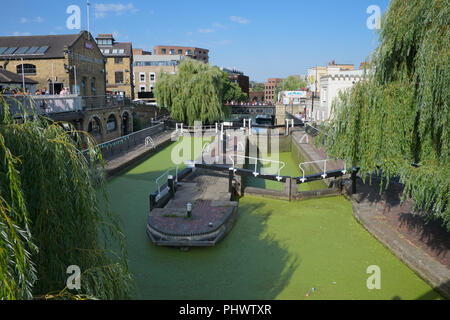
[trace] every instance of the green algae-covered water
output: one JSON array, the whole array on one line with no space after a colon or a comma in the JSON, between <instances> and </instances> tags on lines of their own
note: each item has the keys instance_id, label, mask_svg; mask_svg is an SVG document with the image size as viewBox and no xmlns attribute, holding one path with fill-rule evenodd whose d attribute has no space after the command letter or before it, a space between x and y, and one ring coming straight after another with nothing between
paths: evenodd
<instances>
[{"instance_id":1,"label":"green algae-covered water","mask_svg":"<svg viewBox=\"0 0 450 320\"><path fill-rule=\"evenodd\" d=\"M280 152L277 157L270 157L271 159L276 158L276 160L284 163L285 165L280 172L280 176L284 176L299 177L303 174L298 165L301 162L306 161L302 158L299 162L295 160L291 152ZM280 191L283 190L283 183L269 180L265 180L252 177L246 177L245 184L248 186ZM326 184L320 180L299 185L299 191L317 190L327 188ZM278 168L283 167L280 165L272 166L271 163L265 162L258 162L258 170L261 170L267 174L278 174ZM308 167L305 171L305 175L317 173L313 168ZM255 166L255 165L250 164L245 167L253 171Z\"/></svg>"},{"instance_id":2,"label":"green algae-covered water","mask_svg":"<svg viewBox=\"0 0 450 320\"><path fill-rule=\"evenodd\" d=\"M174 248L158 247L152 244L146 234L146 222L148 211L148 194L156 189L154 179L172 166L171 154L176 142L119 177L108 182L109 209L120 216L128 252L129 268L135 279L136 288L132 295L136 299L293 299L440 299L438 294L359 225L352 215L351 203L343 197L316 199L299 202L292 202L245 196L239 200L239 217L233 229L217 246L210 248L197 248L184 252ZM366 283L368 277L367 268L372 265L380 266L381 273L381 289L368 290Z\"/></svg>"}]
</instances>

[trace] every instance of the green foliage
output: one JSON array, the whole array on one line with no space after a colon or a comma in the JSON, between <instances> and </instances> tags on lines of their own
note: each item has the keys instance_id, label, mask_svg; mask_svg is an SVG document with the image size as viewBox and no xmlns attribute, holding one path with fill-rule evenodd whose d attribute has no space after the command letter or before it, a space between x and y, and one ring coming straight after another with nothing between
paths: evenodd
<instances>
[{"instance_id":1,"label":"green foliage","mask_svg":"<svg viewBox=\"0 0 450 320\"><path fill-rule=\"evenodd\" d=\"M217 67L213 67L198 61L192 60L182 61L176 74L161 73L158 81L155 86L155 94L159 107L165 107L169 110L171 118L179 122L183 122L191 125L198 119L204 123L209 123L220 120L223 116L223 103L225 98L241 100L247 98L242 95L240 88L230 82L226 73L222 71Z\"/></svg>"},{"instance_id":2,"label":"green foliage","mask_svg":"<svg viewBox=\"0 0 450 320\"><path fill-rule=\"evenodd\" d=\"M55 294L51 297L64 298L71 298L77 295L107 299L126 298L130 287L130 275L127 268L122 236L114 217L100 209L99 203L98 188L102 191L103 170L97 170L97 159L102 163L101 155L95 147L95 141L87 136L90 162L78 151L81 144L81 134L73 128L67 133L60 125L33 115L33 120L26 119L19 122L11 117L5 99L0 95L0 299L29 299L44 296L47 292L59 291L66 286L67 277L66 270L69 265L78 265L83 273L81 280L82 290L73 292L64 289L64 295ZM108 248L110 243L121 244L120 256L114 256Z\"/></svg>"},{"instance_id":3,"label":"green foliage","mask_svg":"<svg viewBox=\"0 0 450 320\"><path fill-rule=\"evenodd\" d=\"M278 84L275 91L275 97L278 97L278 93L282 91L295 91L302 90L303 87L307 87L307 82L302 80L298 77L294 76L290 76L285 79L284 79L279 83Z\"/></svg>"},{"instance_id":4,"label":"green foliage","mask_svg":"<svg viewBox=\"0 0 450 320\"><path fill-rule=\"evenodd\" d=\"M349 163L360 166L363 176L380 168L386 180L398 175L405 185L404 197L411 196L415 201L416 209L423 209L428 218L441 218L450 231L450 210L448 206L450 175L449 152L449 121L450 35L450 7L447 0L393 0L383 20L379 46L375 52L370 64L375 72L364 81L354 86L352 90L342 95L334 106L336 115L328 124L323 134L330 154L344 159ZM414 163L420 167L410 166Z\"/></svg>"},{"instance_id":5,"label":"green foliage","mask_svg":"<svg viewBox=\"0 0 450 320\"><path fill-rule=\"evenodd\" d=\"M222 88L223 95L222 102L227 102L232 101L239 102L243 102L247 101L248 97L246 93L243 92L238 84L229 80L228 74L226 72L222 72L222 82L223 90Z\"/></svg>"},{"instance_id":6,"label":"green foliage","mask_svg":"<svg viewBox=\"0 0 450 320\"><path fill-rule=\"evenodd\" d=\"M261 92L265 91L265 84L263 83L259 83L254 81L250 81L250 87L253 93L254 92Z\"/></svg>"}]
</instances>

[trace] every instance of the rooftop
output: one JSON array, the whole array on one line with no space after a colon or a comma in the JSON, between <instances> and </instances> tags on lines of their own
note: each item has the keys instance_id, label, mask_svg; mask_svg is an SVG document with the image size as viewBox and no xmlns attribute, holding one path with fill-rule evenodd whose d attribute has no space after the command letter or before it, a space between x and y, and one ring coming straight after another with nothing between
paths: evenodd
<instances>
[{"instance_id":1,"label":"rooftop","mask_svg":"<svg viewBox=\"0 0 450 320\"><path fill-rule=\"evenodd\" d=\"M10 84L17 84L17 83L21 84L22 82L22 75L11 72L4 69L0 68L0 83L5 84L5 83ZM28 78L25 78L25 83L30 84L37 84L38 82Z\"/></svg>"},{"instance_id":2,"label":"rooftop","mask_svg":"<svg viewBox=\"0 0 450 320\"><path fill-rule=\"evenodd\" d=\"M30 59L35 58L64 58L65 54L64 49L73 45L80 36L83 31L77 34L57 35L24 36L4 36L0 37L0 59L5 58L25 58Z\"/></svg>"}]
</instances>

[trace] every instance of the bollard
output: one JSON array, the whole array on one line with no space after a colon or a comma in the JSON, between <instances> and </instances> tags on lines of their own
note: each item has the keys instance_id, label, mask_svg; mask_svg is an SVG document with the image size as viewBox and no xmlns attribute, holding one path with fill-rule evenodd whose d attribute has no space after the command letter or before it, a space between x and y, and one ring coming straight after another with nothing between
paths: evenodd
<instances>
[{"instance_id":1,"label":"bollard","mask_svg":"<svg viewBox=\"0 0 450 320\"><path fill-rule=\"evenodd\" d=\"M229 171L229 192L232 193L233 188L234 172L234 168L230 168Z\"/></svg>"},{"instance_id":2,"label":"bollard","mask_svg":"<svg viewBox=\"0 0 450 320\"><path fill-rule=\"evenodd\" d=\"M149 195L149 211L151 212L156 206L156 195L157 194L153 193Z\"/></svg>"},{"instance_id":3,"label":"bollard","mask_svg":"<svg viewBox=\"0 0 450 320\"><path fill-rule=\"evenodd\" d=\"M171 175L169 175L168 178L168 184L170 196L170 198L173 198L175 195L176 190L175 189L175 184L174 177Z\"/></svg>"},{"instance_id":4,"label":"bollard","mask_svg":"<svg viewBox=\"0 0 450 320\"><path fill-rule=\"evenodd\" d=\"M356 171L353 170L351 175L352 185L352 194L356 194Z\"/></svg>"}]
</instances>

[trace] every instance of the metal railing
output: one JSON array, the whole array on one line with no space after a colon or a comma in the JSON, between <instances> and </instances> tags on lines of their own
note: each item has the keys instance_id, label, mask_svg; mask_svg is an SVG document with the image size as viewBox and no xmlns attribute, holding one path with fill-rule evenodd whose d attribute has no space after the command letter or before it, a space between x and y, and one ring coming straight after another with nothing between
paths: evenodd
<instances>
[{"instance_id":1,"label":"metal railing","mask_svg":"<svg viewBox=\"0 0 450 320\"><path fill-rule=\"evenodd\" d=\"M236 155L230 155L229 158L231 160L232 164L232 168L229 169L235 172L236 172L234 157L247 159L251 160L255 160L255 166L253 174L255 178L261 174L257 171L258 161L282 164L282 166L278 168L278 171L276 179L279 181L283 180L282 179L281 174L280 176L281 170L285 167L285 163L286 162L267 159L252 157L235 154Z\"/></svg>"},{"instance_id":2,"label":"metal railing","mask_svg":"<svg viewBox=\"0 0 450 320\"><path fill-rule=\"evenodd\" d=\"M156 197L156 201L157 201L167 194L169 190L169 186L165 186L167 187L162 190L161 191L161 187L165 184L164 183L160 185L159 181L166 176L168 180L168 178L169 174L175 170L175 183L179 182L178 181L178 166L171 168L155 179L156 184L158 192L157 196Z\"/></svg>"},{"instance_id":3,"label":"metal railing","mask_svg":"<svg viewBox=\"0 0 450 320\"><path fill-rule=\"evenodd\" d=\"M102 143L96 146L101 150L104 159L108 160L126 151L127 152L134 148L138 146L148 146L149 141L154 148L155 144L155 140L159 134L163 133L165 129L165 124L159 124L136 132L135 132L125 136L121 137ZM87 155L87 149L83 152Z\"/></svg>"},{"instance_id":4,"label":"metal railing","mask_svg":"<svg viewBox=\"0 0 450 320\"><path fill-rule=\"evenodd\" d=\"M2 97L10 108L11 114L16 115L15 114L32 113L34 109L39 114L46 114L70 112L78 112L87 109L94 109L131 106L130 101L127 97L115 95L93 96L63 95L3 95Z\"/></svg>"}]
</instances>

